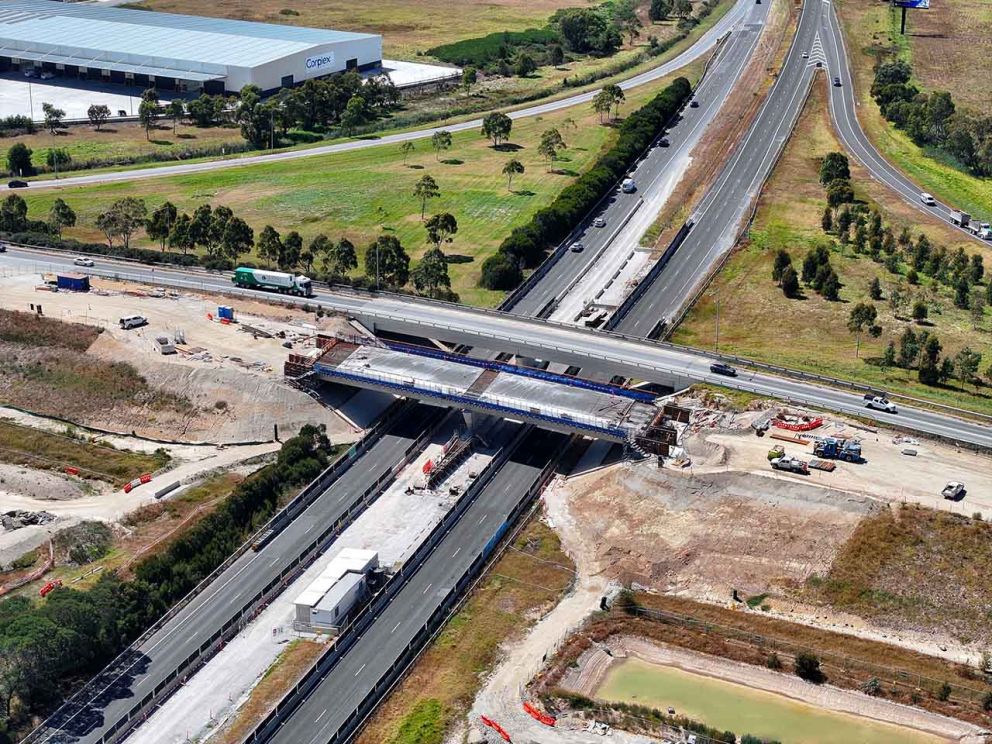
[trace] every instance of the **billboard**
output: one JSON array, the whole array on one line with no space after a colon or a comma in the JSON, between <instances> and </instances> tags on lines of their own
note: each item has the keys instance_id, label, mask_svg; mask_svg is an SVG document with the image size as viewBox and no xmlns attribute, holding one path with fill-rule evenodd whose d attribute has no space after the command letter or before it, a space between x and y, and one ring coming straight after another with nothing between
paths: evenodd
<instances>
[{"instance_id":1,"label":"billboard","mask_svg":"<svg viewBox=\"0 0 992 744\"><path fill-rule=\"evenodd\" d=\"M893 5L896 7L915 9L929 9L930 5L930 0L893 0Z\"/></svg>"}]
</instances>

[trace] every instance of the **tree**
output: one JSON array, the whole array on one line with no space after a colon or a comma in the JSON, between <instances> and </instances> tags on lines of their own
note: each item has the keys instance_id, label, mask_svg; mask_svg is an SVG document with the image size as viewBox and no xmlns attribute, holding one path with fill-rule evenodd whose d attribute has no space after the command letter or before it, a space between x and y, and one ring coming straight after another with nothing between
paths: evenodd
<instances>
[{"instance_id":1,"label":"tree","mask_svg":"<svg viewBox=\"0 0 992 744\"><path fill-rule=\"evenodd\" d=\"M929 336L924 345L920 356L918 376L920 382L927 385L934 385L938 383L941 375L941 371L938 366L939 356L942 348L936 336Z\"/></svg>"},{"instance_id":2,"label":"tree","mask_svg":"<svg viewBox=\"0 0 992 744\"><path fill-rule=\"evenodd\" d=\"M870 298L877 301L882 299L882 291L879 279L876 277L871 280L869 285L868 292Z\"/></svg>"},{"instance_id":3,"label":"tree","mask_svg":"<svg viewBox=\"0 0 992 744\"><path fill-rule=\"evenodd\" d=\"M911 328L906 328L900 338L900 343L898 361L899 366L906 368L910 368L916 363L920 350L920 342L917 336Z\"/></svg>"},{"instance_id":4,"label":"tree","mask_svg":"<svg viewBox=\"0 0 992 744\"><path fill-rule=\"evenodd\" d=\"M68 150L64 148L51 148L46 154L46 164L57 173L60 167L63 169L70 164L72 159Z\"/></svg>"},{"instance_id":5,"label":"tree","mask_svg":"<svg viewBox=\"0 0 992 744\"><path fill-rule=\"evenodd\" d=\"M150 140L150 129L154 126L155 120L158 110L158 104L147 100L142 100L139 106L138 118L146 133L146 140Z\"/></svg>"},{"instance_id":6,"label":"tree","mask_svg":"<svg viewBox=\"0 0 992 744\"><path fill-rule=\"evenodd\" d=\"M799 653L795 656L794 666L795 674L802 679L815 684L821 684L826 678L820 666L820 660L815 654L803 651Z\"/></svg>"},{"instance_id":7,"label":"tree","mask_svg":"<svg viewBox=\"0 0 992 744\"><path fill-rule=\"evenodd\" d=\"M471 66L466 66L462 72L461 83L467 93L471 93L471 87L477 83L477 71L475 67Z\"/></svg>"},{"instance_id":8,"label":"tree","mask_svg":"<svg viewBox=\"0 0 992 744\"><path fill-rule=\"evenodd\" d=\"M854 193L850 181L845 179L837 179L829 183L827 187L827 198L829 206L836 208L842 204L854 202Z\"/></svg>"},{"instance_id":9,"label":"tree","mask_svg":"<svg viewBox=\"0 0 992 744\"><path fill-rule=\"evenodd\" d=\"M517 262L502 253L498 253L484 260L481 270L479 283L481 287L492 290L510 290L518 286L523 278L521 270Z\"/></svg>"},{"instance_id":10,"label":"tree","mask_svg":"<svg viewBox=\"0 0 992 744\"><path fill-rule=\"evenodd\" d=\"M8 149L7 156L7 167L10 174L14 176L27 176L34 174L34 168L31 159L33 152L28 146L21 142L16 142Z\"/></svg>"},{"instance_id":11,"label":"tree","mask_svg":"<svg viewBox=\"0 0 992 744\"><path fill-rule=\"evenodd\" d=\"M288 271L293 269L298 266L302 254L303 246L303 241L301 235L296 231L290 231L282 241L282 251L277 261L279 268Z\"/></svg>"},{"instance_id":12,"label":"tree","mask_svg":"<svg viewBox=\"0 0 992 744\"><path fill-rule=\"evenodd\" d=\"M262 92L256 85L245 85L241 90L240 97L236 108L235 119L240 125L241 134L243 138L256 148L263 148L274 144L274 134L273 127L274 111L273 104L262 103Z\"/></svg>"},{"instance_id":13,"label":"tree","mask_svg":"<svg viewBox=\"0 0 992 744\"><path fill-rule=\"evenodd\" d=\"M969 278L972 284L977 284L981 282L984 276L984 271L985 271L983 258L981 254L976 253L971 255L969 266Z\"/></svg>"},{"instance_id":14,"label":"tree","mask_svg":"<svg viewBox=\"0 0 992 744\"><path fill-rule=\"evenodd\" d=\"M613 23L619 31L629 37L629 43L633 44L635 39L639 36L642 25L637 14L637 0L619 0L612 6L612 19Z\"/></svg>"},{"instance_id":15,"label":"tree","mask_svg":"<svg viewBox=\"0 0 992 744\"><path fill-rule=\"evenodd\" d=\"M847 325L849 331L856 335L857 342L856 351L856 357L860 357L860 343L862 334L866 329L876 338L881 332L881 328L876 325L877 315L877 311L874 305L869 303L859 303L851 310ZM875 331L876 327L878 330L877 334Z\"/></svg>"},{"instance_id":16,"label":"tree","mask_svg":"<svg viewBox=\"0 0 992 744\"><path fill-rule=\"evenodd\" d=\"M971 296L970 286L967 276L961 275L955 284L955 293L954 302L955 306L961 309L968 309Z\"/></svg>"},{"instance_id":17,"label":"tree","mask_svg":"<svg viewBox=\"0 0 992 744\"><path fill-rule=\"evenodd\" d=\"M26 203L23 198L16 194L8 194L0 204L0 232L20 232L26 229L28 208Z\"/></svg>"},{"instance_id":18,"label":"tree","mask_svg":"<svg viewBox=\"0 0 992 744\"><path fill-rule=\"evenodd\" d=\"M832 231L833 227L833 212L830 206L826 206L821 219L821 226L824 232L828 233Z\"/></svg>"},{"instance_id":19,"label":"tree","mask_svg":"<svg viewBox=\"0 0 992 744\"><path fill-rule=\"evenodd\" d=\"M168 201L166 201L152 212L150 217L145 227L147 236L154 240L160 241L161 249L163 252L167 241L172 232L173 226L178 216L178 211L175 205Z\"/></svg>"},{"instance_id":20,"label":"tree","mask_svg":"<svg viewBox=\"0 0 992 744\"><path fill-rule=\"evenodd\" d=\"M799 278L797 273L793 267L789 265L782 272L781 284L783 292L786 297L791 299L799 296L800 288Z\"/></svg>"},{"instance_id":21,"label":"tree","mask_svg":"<svg viewBox=\"0 0 992 744\"><path fill-rule=\"evenodd\" d=\"M551 17L549 24L557 31L560 38L569 50L580 54L593 53L604 55L611 54L620 44L622 40L618 29L605 18L597 9L587 8L562 8Z\"/></svg>"},{"instance_id":22,"label":"tree","mask_svg":"<svg viewBox=\"0 0 992 744\"><path fill-rule=\"evenodd\" d=\"M970 303L970 312L973 328L977 330L983 323L986 305L986 301L984 296L977 288L973 293Z\"/></svg>"},{"instance_id":23,"label":"tree","mask_svg":"<svg viewBox=\"0 0 992 744\"><path fill-rule=\"evenodd\" d=\"M135 231L144 225L146 221L147 209L143 200L135 197L125 197L114 202L108 210L100 214L97 218L97 226L107 237L109 247L113 247L113 237L120 237L125 251L129 248L131 238Z\"/></svg>"},{"instance_id":24,"label":"tree","mask_svg":"<svg viewBox=\"0 0 992 744\"><path fill-rule=\"evenodd\" d=\"M65 111L56 107L49 103L43 103L42 106L45 127L48 128L51 134L56 134L58 130L64 128Z\"/></svg>"},{"instance_id":25,"label":"tree","mask_svg":"<svg viewBox=\"0 0 992 744\"><path fill-rule=\"evenodd\" d=\"M593 110L599 115L600 123L603 123L604 114L608 115L613 105L613 101L611 95L606 90L602 90L595 95L592 101Z\"/></svg>"},{"instance_id":26,"label":"tree","mask_svg":"<svg viewBox=\"0 0 992 744\"><path fill-rule=\"evenodd\" d=\"M432 135L431 142L433 150L435 151L436 159L439 159L440 152L448 150L452 145L452 136L450 132L446 130L439 130Z\"/></svg>"},{"instance_id":27,"label":"tree","mask_svg":"<svg viewBox=\"0 0 992 744\"><path fill-rule=\"evenodd\" d=\"M434 215L426 221L425 226L428 236L428 240L435 248L440 249L441 245L446 242L451 242L453 236L458 230L457 222L454 216L449 213L442 213Z\"/></svg>"},{"instance_id":28,"label":"tree","mask_svg":"<svg viewBox=\"0 0 992 744\"><path fill-rule=\"evenodd\" d=\"M843 153L837 152L830 152L824 158L821 164L819 175L820 183L825 186L838 179L849 180L851 176L850 172L848 159Z\"/></svg>"},{"instance_id":29,"label":"tree","mask_svg":"<svg viewBox=\"0 0 992 744\"><path fill-rule=\"evenodd\" d=\"M450 291L450 281L446 259L442 251L438 247L427 250L417 266L410 274L417 292L433 298L439 297L439 291L443 288Z\"/></svg>"},{"instance_id":30,"label":"tree","mask_svg":"<svg viewBox=\"0 0 992 744\"><path fill-rule=\"evenodd\" d=\"M166 108L166 113L173 122L173 128L174 136L177 132L177 127L178 123L185 114L185 105L182 99L176 98L169 102Z\"/></svg>"},{"instance_id":31,"label":"tree","mask_svg":"<svg viewBox=\"0 0 992 744\"><path fill-rule=\"evenodd\" d=\"M425 174L416 184L413 193L414 197L420 201L421 205L421 220L423 223L425 217L427 201L434 198L439 198L441 194L437 182L430 176Z\"/></svg>"},{"instance_id":32,"label":"tree","mask_svg":"<svg viewBox=\"0 0 992 744\"><path fill-rule=\"evenodd\" d=\"M790 267L792 263L791 255L784 249L779 248L776 252L772 272L772 280L781 285L783 274L786 268Z\"/></svg>"},{"instance_id":33,"label":"tree","mask_svg":"<svg viewBox=\"0 0 992 744\"><path fill-rule=\"evenodd\" d=\"M548 48L548 61L552 66L557 67L563 64L565 60L564 51L561 45L557 44L551 44Z\"/></svg>"},{"instance_id":34,"label":"tree","mask_svg":"<svg viewBox=\"0 0 992 744\"><path fill-rule=\"evenodd\" d=\"M618 118L620 105L625 102L625 95L623 89L618 85L612 84L605 87L604 90L609 96L614 108L614 119Z\"/></svg>"},{"instance_id":35,"label":"tree","mask_svg":"<svg viewBox=\"0 0 992 744\"><path fill-rule=\"evenodd\" d=\"M73 227L76 223L76 214L68 204L61 198L57 198L53 203L49 211L48 224L50 231L54 233L58 238L62 238L62 232L65 227Z\"/></svg>"},{"instance_id":36,"label":"tree","mask_svg":"<svg viewBox=\"0 0 992 744\"><path fill-rule=\"evenodd\" d=\"M884 368L889 368L895 365L896 361L896 351L894 342L890 340L883 353L882 364L880 365Z\"/></svg>"},{"instance_id":37,"label":"tree","mask_svg":"<svg viewBox=\"0 0 992 744\"><path fill-rule=\"evenodd\" d=\"M674 15L683 20L689 17L692 12L692 6L690 0L675 0L673 8Z\"/></svg>"},{"instance_id":38,"label":"tree","mask_svg":"<svg viewBox=\"0 0 992 744\"><path fill-rule=\"evenodd\" d=\"M194 248L195 244L190 237L190 228L192 221L191 217L187 213L182 213L176 219L168 236L168 243L170 247L177 248L181 250L184 255L190 250Z\"/></svg>"},{"instance_id":39,"label":"tree","mask_svg":"<svg viewBox=\"0 0 992 744\"><path fill-rule=\"evenodd\" d=\"M357 253L355 247L349 240L343 238L335 244L329 246L324 255L323 266L325 272L336 277L344 276L358 267Z\"/></svg>"},{"instance_id":40,"label":"tree","mask_svg":"<svg viewBox=\"0 0 992 744\"><path fill-rule=\"evenodd\" d=\"M93 104L88 107L87 115L90 122L98 132L109 118L111 114L110 108L103 104Z\"/></svg>"},{"instance_id":41,"label":"tree","mask_svg":"<svg viewBox=\"0 0 992 744\"><path fill-rule=\"evenodd\" d=\"M966 346L960 350L954 359L954 366L958 379L964 384L970 382L974 382L977 390L978 382L977 376L981 361L981 354L972 350Z\"/></svg>"},{"instance_id":42,"label":"tree","mask_svg":"<svg viewBox=\"0 0 992 744\"><path fill-rule=\"evenodd\" d=\"M514 66L514 73L519 77L525 78L533 74L537 69L537 65L535 61L530 55L524 53L519 55Z\"/></svg>"},{"instance_id":43,"label":"tree","mask_svg":"<svg viewBox=\"0 0 992 744\"><path fill-rule=\"evenodd\" d=\"M918 323L921 323L927 319L928 315L928 308L926 303L922 300L918 300L913 303L912 310L912 319Z\"/></svg>"},{"instance_id":44,"label":"tree","mask_svg":"<svg viewBox=\"0 0 992 744\"><path fill-rule=\"evenodd\" d=\"M512 130L512 120L505 114L499 111L490 113L484 116L481 133L493 142L493 146L498 148L500 143L507 140Z\"/></svg>"},{"instance_id":45,"label":"tree","mask_svg":"<svg viewBox=\"0 0 992 744\"><path fill-rule=\"evenodd\" d=\"M416 150L415 142L408 140L403 142L400 146L400 150L403 156L404 165L406 165L409 155Z\"/></svg>"},{"instance_id":46,"label":"tree","mask_svg":"<svg viewBox=\"0 0 992 744\"><path fill-rule=\"evenodd\" d=\"M649 8L649 19L654 23L665 20L672 11L672 0L651 0Z\"/></svg>"},{"instance_id":47,"label":"tree","mask_svg":"<svg viewBox=\"0 0 992 744\"><path fill-rule=\"evenodd\" d=\"M368 119L368 113L365 99L362 96L354 95L349 100L341 117L340 123L343 130L349 135L358 127L365 123Z\"/></svg>"},{"instance_id":48,"label":"tree","mask_svg":"<svg viewBox=\"0 0 992 744\"><path fill-rule=\"evenodd\" d=\"M518 159L511 159L503 166L501 173L507 177L507 185L508 191L512 191L512 181L515 175L519 175L525 173L525 167Z\"/></svg>"},{"instance_id":49,"label":"tree","mask_svg":"<svg viewBox=\"0 0 992 744\"><path fill-rule=\"evenodd\" d=\"M264 259L278 264L282 257L283 253L283 248L280 234L270 225L265 225L259 235L256 245L257 251L259 256Z\"/></svg>"},{"instance_id":50,"label":"tree","mask_svg":"<svg viewBox=\"0 0 992 744\"><path fill-rule=\"evenodd\" d=\"M409 278L409 258L396 236L384 234L380 236L370 245L365 254L365 272L367 276L375 278L377 289L382 283L395 288L400 288L406 284Z\"/></svg>"},{"instance_id":51,"label":"tree","mask_svg":"<svg viewBox=\"0 0 992 744\"><path fill-rule=\"evenodd\" d=\"M225 225L220 242L220 247L222 254L233 261L237 261L240 256L249 252L253 246L254 236L252 228L240 217L232 217Z\"/></svg>"},{"instance_id":52,"label":"tree","mask_svg":"<svg viewBox=\"0 0 992 744\"><path fill-rule=\"evenodd\" d=\"M550 164L554 162L557 158L559 151L567 147L558 129L553 128L543 132L541 138L537 151Z\"/></svg>"}]
</instances>

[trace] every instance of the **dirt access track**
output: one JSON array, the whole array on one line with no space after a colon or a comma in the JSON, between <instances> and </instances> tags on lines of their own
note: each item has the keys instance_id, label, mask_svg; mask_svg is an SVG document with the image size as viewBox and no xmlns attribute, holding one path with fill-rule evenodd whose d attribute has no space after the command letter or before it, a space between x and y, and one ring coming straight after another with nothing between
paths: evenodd
<instances>
[{"instance_id":1,"label":"dirt access track","mask_svg":"<svg viewBox=\"0 0 992 744\"><path fill-rule=\"evenodd\" d=\"M317 330L355 332L342 318L317 318L312 314L259 301L239 300L233 306L238 323L222 324L217 321L217 303L206 297L93 279L91 292L45 291L41 276L34 273L0 277L0 307L27 312L40 303L46 317L98 326L106 329L86 353L105 361L127 361L154 387L186 398L194 405L191 415L156 417L156 421L136 417L126 409L92 412L79 424L167 440L220 444L272 441L274 424L279 426L280 435L292 435L304 424L325 424L332 443L352 441L359 435L357 427L282 380L282 364L291 350L299 352L307 348ZM156 336L174 339L177 333L186 340L177 354L160 355L155 347ZM136 314L148 318L148 325L126 331L119 328L119 318ZM248 326L262 330L261 335L245 331Z\"/></svg>"}]
</instances>

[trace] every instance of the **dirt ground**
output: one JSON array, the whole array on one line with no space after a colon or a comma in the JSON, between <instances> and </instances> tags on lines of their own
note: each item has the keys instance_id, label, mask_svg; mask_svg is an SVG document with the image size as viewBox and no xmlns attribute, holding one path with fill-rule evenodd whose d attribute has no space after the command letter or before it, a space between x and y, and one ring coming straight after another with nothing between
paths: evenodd
<instances>
[{"instance_id":1,"label":"dirt ground","mask_svg":"<svg viewBox=\"0 0 992 744\"><path fill-rule=\"evenodd\" d=\"M282 381L282 364L291 350L282 345L288 341L298 353L312 346L312 335L318 330L354 331L342 318L318 318L302 311L251 301L238 301L234 308L239 322L225 326L216 321L217 304L199 296L124 286L96 279L90 293L39 291L40 277L34 273L0 279L0 303L5 308L28 311L40 302L47 317L95 325L106 329L87 352L104 361L128 361L156 388L184 396L194 404L191 412L162 411L152 416L138 416L126 408L94 412L81 423L111 430L162 438L219 443L267 441L273 438L273 424L278 424L281 433L291 434L305 423L325 423L331 442L352 441L359 432L327 408ZM186 340L174 355L161 356L154 347L154 338L165 335L172 339L178 334ZM150 320L147 326L124 331L118 327L119 317L138 313ZM284 333L286 338L265 338L244 330L248 325L271 334Z\"/></svg>"}]
</instances>

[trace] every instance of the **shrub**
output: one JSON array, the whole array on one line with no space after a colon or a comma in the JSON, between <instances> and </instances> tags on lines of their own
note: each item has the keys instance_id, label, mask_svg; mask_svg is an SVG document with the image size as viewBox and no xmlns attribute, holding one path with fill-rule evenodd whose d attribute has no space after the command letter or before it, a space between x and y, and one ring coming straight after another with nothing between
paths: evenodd
<instances>
[{"instance_id":1,"label":"shrub","mask_svg":"<svg viewBox=\"0 0 992 744\"><path fill-rule=\"evenodd\" d=\"M820 660L815 654L808 652L801 652L795 656L794 667L795 674L802 679L815 684L821 684L826 678L820 667Z\"/></svg>"}]
</instances>

